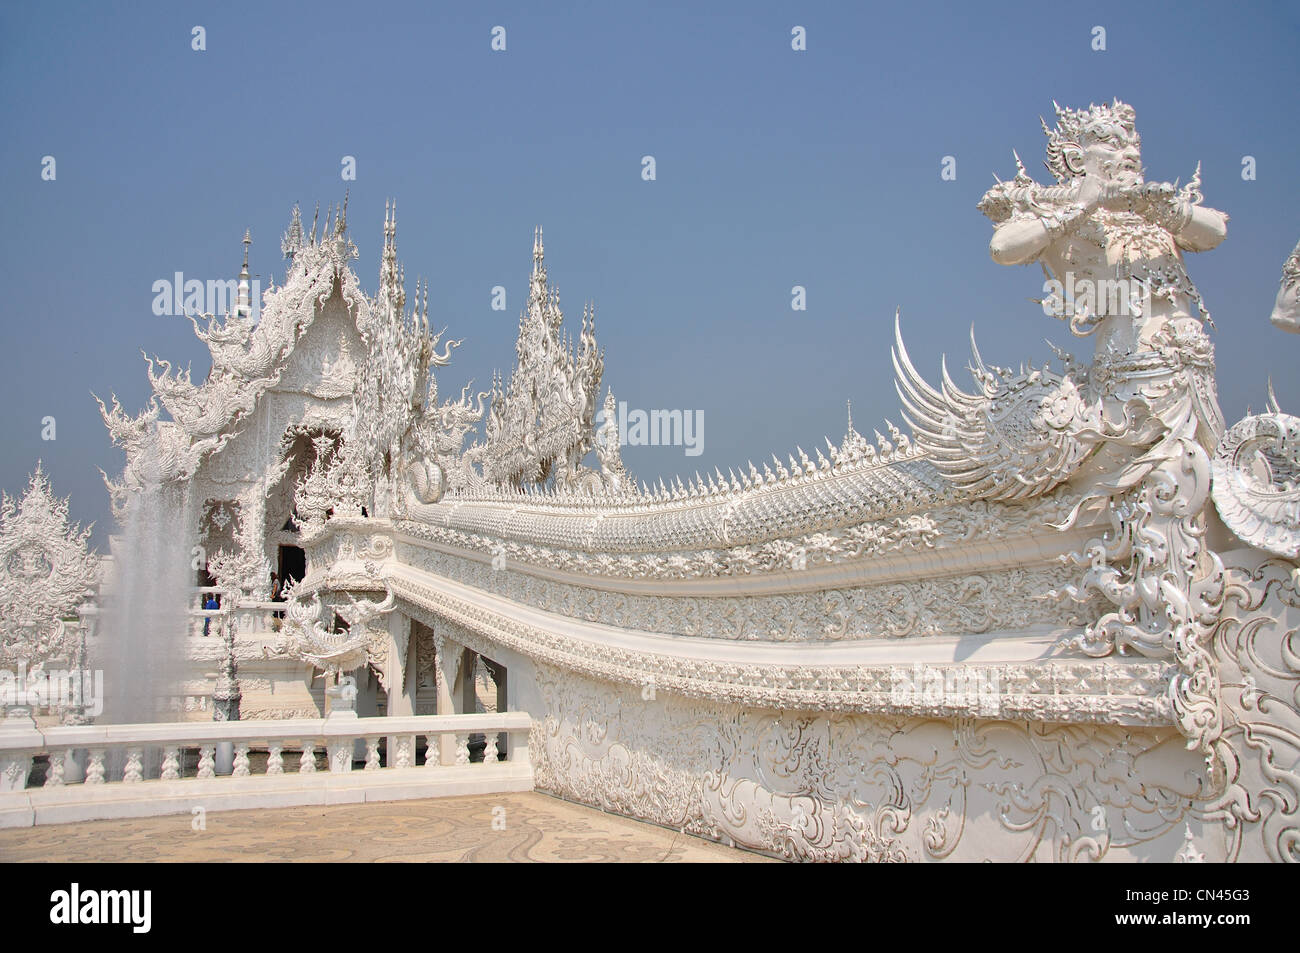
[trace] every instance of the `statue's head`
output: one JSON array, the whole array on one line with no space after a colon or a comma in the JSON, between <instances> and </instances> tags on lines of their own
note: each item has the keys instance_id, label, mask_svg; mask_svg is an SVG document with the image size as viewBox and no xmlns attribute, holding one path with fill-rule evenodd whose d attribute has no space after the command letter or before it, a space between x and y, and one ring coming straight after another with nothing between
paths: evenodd
<instances>
[{"instance_id":1,"label":"statue's head","mask_svg":"<svg viewBox=\"0 0 1300 953\"><path fill-rule=\"evenodd\" d=\"M1053 130L1042 124L1048 140L1046 165L1059 183L1066 183L1084 176L1095 176L1105 181L1123 185L1133 185L1142 181L1140 142L1135 126L1135 113L1132 107L1116 99L1111 105L1091 106L1086 110L1068 110L1056 105L1057 127Z\"/></svg>"}]
</instances>

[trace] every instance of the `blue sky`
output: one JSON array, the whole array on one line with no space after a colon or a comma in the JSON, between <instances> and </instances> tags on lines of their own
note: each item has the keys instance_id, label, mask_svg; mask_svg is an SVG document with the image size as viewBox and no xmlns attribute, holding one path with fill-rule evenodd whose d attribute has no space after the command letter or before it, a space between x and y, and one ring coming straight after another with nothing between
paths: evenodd
<instances>
[{"instance_id":1,"label":"blue sky","mask_svg":"<svg viewBox=\"0 0 1300 953\"><path fill-rule=\"evenodd\" d=\"M972 321L986 359L1002 365L1049 357L1044 338L1088 356L1093 342L1076 341L1028 300L1041 292L1039 268L1001 268L987 256L991 227L974 206L993 178L1014 175L1013 147L1043 182L1040 113L1119 97L1136 106L1148 179L1186 180L1201 160L1206 203L1231 215L1227 242L1188 263L1216 321L1221 400L1229 421L1262 404L1270 374L1283 407L1300 412L1300 341L1267 323L1282 263L1300 235L1300 14L1294 4L893 5L883 11L849 3L639 4L318 4L8 4L0 13L0 270L2 487L19 491L38 457L101 545L112 522L97 468L121 469L90 395L116 393L133 413L148 397L140 348L205 372L207 356L184 319L152 314L153 282L177 272L208 279L237 273L244 229L252 229L251 271L283 278L279 241L295 201L308 213L351 192L349 217L363 286L375 290L385 198L399 201L398 249L409 276L430 280L430 315L465 343L437 379L445 396L510 365L536 224L545 225L548 270L574 328L586 299L597 303L597 337L606 349L605 381L629 407L703 410L704 454L687 458L682 448L628 447L624 459L644 479L735 465L843 436L846 398L861 431L898 414L888 351L896 306L916 365L932 375L944 350L963 366ZM508 311L490 310L492 286L507 287ZM791 311L791 286L807 288L807 311ZM341 181L342 156L357 157L357 181ZM807 51L791 51L792 26L807 28ZM656 157L657 181L641 180L641 156ZM493 26L506 27L507 50L489 49ZM943 156L957 158L957 180L940 180ZM206 28L206 51L191 50L192 26ZM56 157L56 181L41 181L44 155ZM1106 27L1106 51L1090 49L1095 25ZM1256 157L1257 179L1241 179L1244 155ZM56 440L41 440L43 417L56 417Z\"/></svg>"}]
</instances>

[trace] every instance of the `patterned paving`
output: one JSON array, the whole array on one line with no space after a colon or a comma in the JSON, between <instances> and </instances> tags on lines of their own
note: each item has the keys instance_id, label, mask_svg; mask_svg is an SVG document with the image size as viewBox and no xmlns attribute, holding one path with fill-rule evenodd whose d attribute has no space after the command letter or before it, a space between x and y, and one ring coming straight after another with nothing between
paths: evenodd
<instances>
[{"instance_id":1,"label":"patterned paving","mask_svg":"<svg viewBox=\"0 0 1300 953\"><path fill-rule=\"evenodd\" d=\"M367 804L208 813L205 830L193 830L190 815L105 821L0 830L0 861L53 863L77 861L200 862L764 862L770 859L535 793L518 793Z\"/></svg>"}]
</instances>

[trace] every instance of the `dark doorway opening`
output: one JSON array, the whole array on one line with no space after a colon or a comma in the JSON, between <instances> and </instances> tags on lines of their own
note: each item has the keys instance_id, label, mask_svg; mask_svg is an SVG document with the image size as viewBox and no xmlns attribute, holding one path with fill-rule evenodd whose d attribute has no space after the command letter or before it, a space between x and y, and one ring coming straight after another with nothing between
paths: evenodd
<instances>
[{"instance_id":1,"label":"dark doorway opening","mask_svg":"<svg viewBox=\"0 0 1300 953\"><path fill-rule=\"evenodd\" d=\"M296 582L301 580L305 574L305 554L302 548L290 545L279 545L279 576L283 585L287 585L290 580Z\"/></svg>"}]
</instances>

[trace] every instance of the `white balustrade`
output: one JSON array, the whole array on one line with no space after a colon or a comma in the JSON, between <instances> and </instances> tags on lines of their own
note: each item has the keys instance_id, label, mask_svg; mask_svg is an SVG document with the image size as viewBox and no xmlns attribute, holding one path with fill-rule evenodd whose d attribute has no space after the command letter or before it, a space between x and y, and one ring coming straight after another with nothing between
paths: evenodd
<instances>
[{"instance_id":1,"label":"white balustrade","mask_svg":"<svg viewBox=\"0 0 1300 953\"><path fill-rule=\"evenodd\" d=\"M37 727L30 719L0 721L0 773L11 780L0 788L0 827L107 816L140 816L180 812L188 790L194 804L215 803L216 809L256 806L261 803L322 803L320 790L338 790L343 801L532 789L532 773L527 744L532 719L526 712L476 714L308 719ZM230 777L217 776L215 753L220 742L234 746L234 769ZM84 750L86 763L84 783L71 782L64 775L65 762ZM472 733L488 738L483 765L469 765L468 739ZM42 754L49 758L44 787L26 786L35 759ZM353 771L353 747L359 740L365 752L364 771ZM284 750L301 752L296 773L285 772ZM453 737L451 764L440 763L441 740ZM388 766L382 765L378 746L383 738L391 739ZM507 736L505 759L498 762L498 733ZM324 748L327 771L317 771L315 753ZM416 738L427 741L422 761L417 765ZM254 770L261 765L250 753L266 751L265 770ZM223 791L239 794L222 802Z\"/></svg>"},{"instance_id":2,"label":"white balustrade","mask_svg":"<svg viewBox=\"0 0 1300 953\"><path fill-rule=\"evenodd\" d=\"M188 613L190 637L196 638L205 636L205 621L207 624L207 637L220 637L225 618L231 619L236 637L270 634L276 630L276 613L283 613L286 606L285 602L259 601L241 598L233 608L229 606L227 593L211 586L193 589ZM205 609L204 605L209 594L216 594L222 606L217 609Z\"/></svg>"}]
</instances>

